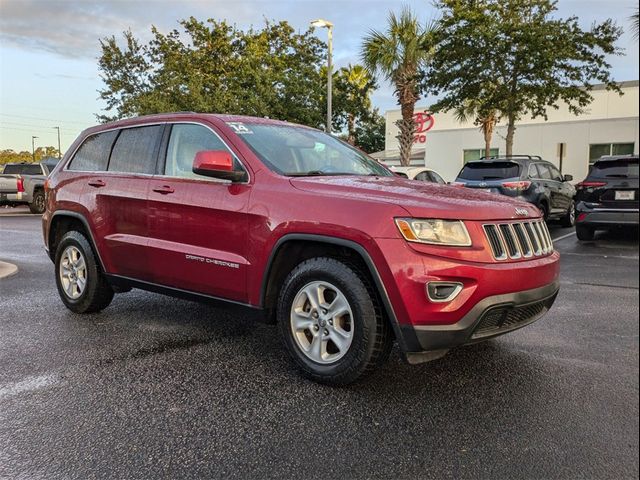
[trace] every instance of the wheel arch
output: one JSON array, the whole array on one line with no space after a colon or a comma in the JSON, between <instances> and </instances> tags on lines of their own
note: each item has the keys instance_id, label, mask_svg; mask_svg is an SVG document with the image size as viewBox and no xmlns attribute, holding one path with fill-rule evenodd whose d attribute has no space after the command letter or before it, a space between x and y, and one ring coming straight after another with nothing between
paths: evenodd
<instances>
[{"instance_id":1,"label":"wheel arch","mask_svg":"<svg viewBox=\"0 0 640 480\"><path fill-rule=\"evenodd\" d=\"M81 214L77 212L62 210L57 210L52 216L48 227L47 244L49 256L53 262L55 259L57 245L65 233L72 230L78 231L84 234L89 242L98 260L100 268L104 271L104 265L96 246L92 231L86 218Z\"/></svg>"},{"instance_id":2,"label":"wheel arch","mask_svg":"<svg viewBox=\"0 0 640 480\"><path fill-rule=\"evenodd\" d=\"M403 350L405 350L403 333L400 329L396 315L383 282L375 265L367 250L359 243L341 238L312 234L288 234L279 239L276 243L269 257L263 276L260 295L260 306L265 310L268 321L275 322L275 308L280 287L285 278L296 265L305 260L319 256L327 256L348 262L362 268L370 280L386 317L393 329L396 338Z\"/></svg>"}]
</instances>

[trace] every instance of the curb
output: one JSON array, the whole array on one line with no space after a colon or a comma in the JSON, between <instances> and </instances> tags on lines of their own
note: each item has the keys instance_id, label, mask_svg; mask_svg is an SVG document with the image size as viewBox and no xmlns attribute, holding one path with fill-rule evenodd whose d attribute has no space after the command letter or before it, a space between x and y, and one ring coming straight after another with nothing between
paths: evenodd
<instances>
[{"instance_id":1,"label":"curb","mask_svg":"<svg viewBox=\"0 0 640 480\"><path fill-rule=\"evenodd\" d=\"M0 261L0 279L6 278L11 276L17 273L18 269L18 267L17 266L13 264Z\"/></svg>"}]
</instances>

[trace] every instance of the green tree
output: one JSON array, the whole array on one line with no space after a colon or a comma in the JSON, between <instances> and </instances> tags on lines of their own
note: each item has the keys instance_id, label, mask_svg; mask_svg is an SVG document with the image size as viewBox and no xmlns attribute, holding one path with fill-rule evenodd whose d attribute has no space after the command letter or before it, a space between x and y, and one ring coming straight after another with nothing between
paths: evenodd
<instances>
[{"instance_id":1,"label":"green tree","mask_svg":"<svg viewBox=\"0 0 640 480\"><path fill-rule=\"evenodd\" d=\"M355 146L356 140L356 127L358 123L367 121L371 114L371 94L375 87L375 83L367 70L362 65L349 65L338 70L334 75L334 105L333 124L336 129L342 129L346 124L347 132L347 142Z\"/></svg>"},{"instance_id":2,"label":"green tree","mask_svg":"<svg viewBox=\"0 0 640 480\"><path fill-rule=\"evenodd\" d=\"M11 149L5 149L0 151L0 165L3 165L7 163L19 163L23 162L30 163L34 162L33 161L32 151L21 151L17 152ZM58 158L58 149L52 146L46 146L44 147L37 147L35 150L35 158L36 162L40 162L43 158L50 157Z\"/></svg>"},{"instance_id":3,"label":"green tree","mask_svg":"<svg viewBox=\"0 0 640 480\"><path fill-rule=\"evenodd\" d=\"M435 25L422 26L416 16L408 7L404 7L399 16L392 12L389 13L387 29L384 33L373 30L368 33L363 40L361 55L364 64L374 78L378 74L393 84L396 97L400 106L402 118L397 123L399 130L400 159L402 165L409 165L415 130L415 123L413 118L415 105L419 97L419 78L432 55L434 38L437 30Z\"/></svg>"},{"instance_id":4,"label":"green tree","mask_svg":"<svg viewBox=\"0 0 640 480\"><path fill-rule=\"evenodd\" d=\"M635 39L637 40L640 33L640 15L638 7L636 9L636 13L631 16L630 19L631 21L633 34Z\"/></svg>"},{"instance_id":5,"label":"green tree","mask_svg":"<svg viewBox=\"0 0 640 480\"><path fill-rule=\"evenodd\" d=\"M592 82L604 83L608 89L621 92L610 76L607 56L620 54L621 50L614 45L622 32L611 19L595 25L585 32L579 25L577 17L562 19L554 17L556 2L552 0L438 0L437 5L442 14L436 51L428 73L428 82L421 83L424 90L441 96L433 109L442 111L463 109L468 102L478 101L485 111L496 111L507 121L506 154L512 154L516 123L525 116L547 118L548 108L558 108L564 102L572 113L580 115L591 102Z\"/></svg>"},{"instance_id":6,"label":"green tree","mask_svg":"<svg viewBox=\"0 0 640 480\"><path fill-rule=\"evenodd\" d=\"M497 111L489 105L484 105L476 99L466 101L461 105L457 106L454 111L457 121L461 123L473 122L478 127L483 136L485 144L485 156L488 157L491 155L491 146L493 134L496 125L500 118Z\"/></svg>"},{"instance_id":7,"label":"green tree","mask_svg":"<svg viewBox=\"0 0 640 480\"><path fill-rule=\"evenodd\" d=\"M326 45L312 34L312 29L299 34L286 22L266 22L263 28L243 31L223 21L208 20L204 23L192 17L179 22L180 28L164 34L154 27L151 41L144 45L129 32L124 32L124 45L120 46L115 36L101 40L102 52L98 65L105 85L99 95L106 101L108 114L97 117L102 121L138 115L171 111L214 112L272 117L313 126L321 126L324 122L322 111L326 100L321 69L326 57Z\"/></svg>"},{"instance_id":8,"label":"green tree","mask_svg":"<svg viewBox=\"0 0 640 480\"><path fill-rule=\"evenodd\" d=\"M385 121L384 117L380 115L377 109L374 109L363 121L359 122L355 129L355 145L359 148L367 153L372 153L384 150L385 148Z\"/></svg>"}]
</instances>

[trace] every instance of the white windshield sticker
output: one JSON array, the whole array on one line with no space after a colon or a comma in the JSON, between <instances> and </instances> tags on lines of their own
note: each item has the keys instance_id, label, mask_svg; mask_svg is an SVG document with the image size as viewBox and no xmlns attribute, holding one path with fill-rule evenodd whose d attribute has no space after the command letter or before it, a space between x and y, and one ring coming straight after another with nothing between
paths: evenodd
<instances>
[{"instance_id":1,"label":"white windshield sticker","mask_svg":"<svg viewBox=\"0 0 640 480\"><path fill-rule=\"evenodd\" d=\"M226 122L234 131L237 134L253 134L253 133L244 123L240 122Z\"/></svg>"}]
</instances>

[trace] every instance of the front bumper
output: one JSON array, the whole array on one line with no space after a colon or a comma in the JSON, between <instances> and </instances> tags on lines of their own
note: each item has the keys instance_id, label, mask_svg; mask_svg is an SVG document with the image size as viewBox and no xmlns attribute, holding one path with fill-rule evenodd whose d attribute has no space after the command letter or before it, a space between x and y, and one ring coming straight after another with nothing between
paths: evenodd
<instances>
[{"instance_id":1,"label":"front bumper","mask_svg":"<svg viewBox=\"0 0 640 480\"><path fill-rule=\"evenodd\" d=\"M581 201L576 207L577 218L576 223L580 225L586 225L594 227L610 227L619 225L634 226L640 225L640 214L638 209L618 209L591 207Z\"/></svg>"},{"instance_id":2,"label":"front bumper","mask_svg":"<svg viewBox=\"0 0 640 480\"><path fill-rule=\"evenodd\" d=\"M405 354L409 363L420 363L441 357L451 348L462 345L480 342L512 331L521 328L534 322L543 316L552 306L559 291L559 281L548 285L530 290L487 297L479 302L457 323L450 325L424 325L418 326L402 325L401 330L406 344L409 350Z\"/></svg>"}]
</instances>

